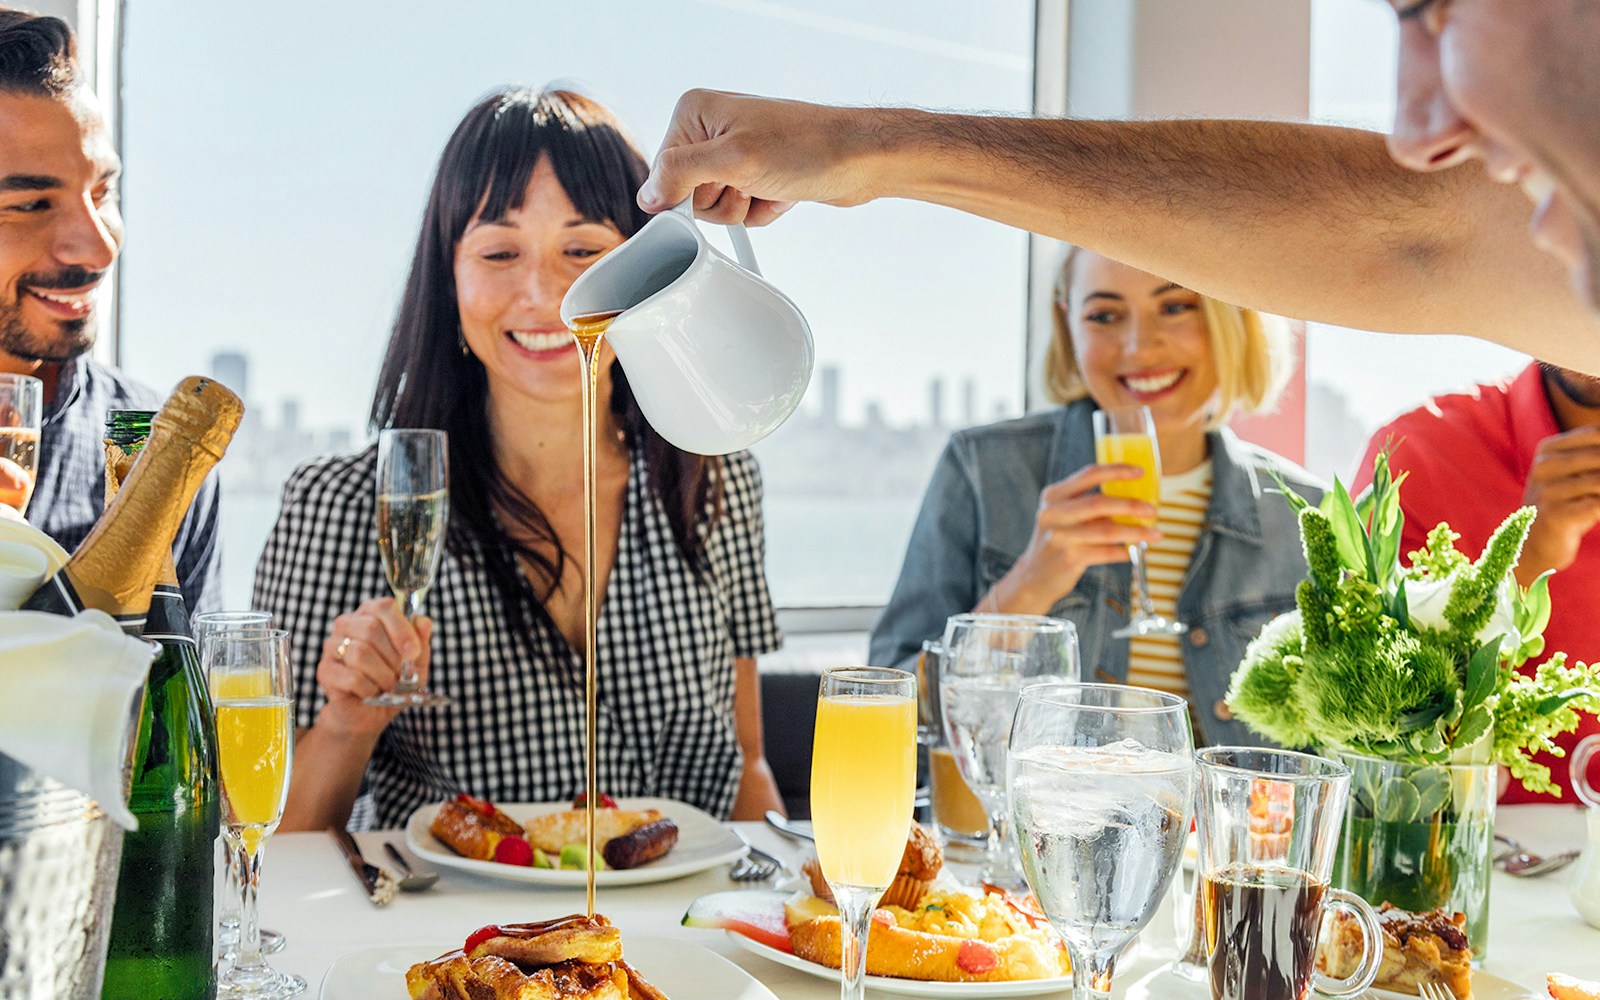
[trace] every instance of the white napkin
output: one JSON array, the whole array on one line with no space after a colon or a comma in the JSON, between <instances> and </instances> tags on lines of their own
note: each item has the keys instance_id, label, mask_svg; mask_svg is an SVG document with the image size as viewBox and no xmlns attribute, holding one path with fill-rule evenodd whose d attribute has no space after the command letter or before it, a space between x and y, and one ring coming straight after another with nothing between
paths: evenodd
<instances>
[{"instance_id":1,"label":"white napkin","mask_svg":"<svg viewBox=\"0 0 1600 1000\"><path fill-rule=\"evenodd\" d=\"M131 831L138 824L126 807L123 774L134 708L147 676L155 646L125 634L111 617L96 610L69 617L12 610L67 558L54 542L27 524L0 519L0 692L0 751L29 767L95 799L113 822Z\"/></svg>"},{"instance_id":2,"label":"white napkin","mask_svg":"<svg viewBox=\"0 0 1600 1000\"><path fill-rule=\"evenodd\" d=\"M14 610L68 559L66 552L50 537L23 521L0 517L0 611Z\"/></svg>"}]
</instances>

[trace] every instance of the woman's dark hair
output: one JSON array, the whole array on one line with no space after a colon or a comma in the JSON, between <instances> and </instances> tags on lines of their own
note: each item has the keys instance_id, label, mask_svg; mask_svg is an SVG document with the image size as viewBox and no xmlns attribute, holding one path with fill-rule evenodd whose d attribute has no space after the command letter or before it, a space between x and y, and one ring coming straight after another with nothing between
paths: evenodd
<instances>
[{"instance_id":1,"label":"woman's dark hair","mask_svg":"<svg viewBox=\"0 0 1600 1000\"><path fill-rule=\"evenodd\" d=\"M589 98L568 91L509 88L485 98L465 115L441 154L398 315L381 369L370 415L371 428L438 428L450 434L452 511L446 546L459 560L483 564L518 636L525 636L536 619L549 619L543 603L560 581L568 555L540 508L504 474L496 461L487 413L488 387L486 371L476 357L459 350L459 312L453 269L457 244L474 216L496 221L521 206L535 163L547 156L562 187L583 218L610 222L629 237L649 219L635 201L649 168L609 110ZM610 408L624 430L629 450L642 449L650 472L650 493L665 511L680 550L696 569L703 568L702 517L714 517L720 508L721 462L678 450L655 432L641 414L621 367L613 363ZM518 554L535 567L538 602L529 606L520 585Z\"/></svg>"},{"instance_id":2,"label":"woman's dark hair","mask_svg":"<svg viewBox=\"0 0 1600 1000\"><path fill-rule=\"evenodd\" d=\"M12 9L0 10L0 92L59 97L73 89L78 81L75 41L70 28L60 19Z\"/></svg>"}]
</instances>

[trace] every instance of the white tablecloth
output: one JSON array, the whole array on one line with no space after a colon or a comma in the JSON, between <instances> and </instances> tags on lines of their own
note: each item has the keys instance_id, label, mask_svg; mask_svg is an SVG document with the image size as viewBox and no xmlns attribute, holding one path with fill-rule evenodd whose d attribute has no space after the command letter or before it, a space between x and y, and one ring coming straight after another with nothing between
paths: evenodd
<instances>
[{"instance_id":1,"label":"white tablecloth","mask_svg":"<svg viewBox=\"0 0 1600 1000\"><path fill-rule=\"evenodd\" d=\"M273 836L266 851L261 898L262 924L287 934L288 947L270 960L279 968L305 976L313 998L327 969L342 956L377 945L428 944L441 953L459 945L467 933L488 923L529 921L583 911L583 890L556 890L474 876L446 869L436 888L399 897L387 908L372 907L327 833L298 833ZM1496 872L1492 885L1491 942L1485 970L1543 993L1543 976L1554 970L1600 980L1600 932L1581 922L1566 896L1568 871L1543 878L1520 880ZM785 1000L828 1000L838 995L838 985L772 963L743 951L718 932L680 927L686 905L699 895L741 887L727 878L726 865L673 882L602 890L597 907L628 934L675 938L714 950L740 965ZM1497 826L1541 854L1581 846L1585 831L1581 809L1564 806L1502 807ZM1130 966L1118 970L1118 983L1126 983L1171 958L1172 918L1165 911L1156 916ZM784 858L794 858L796 847L761 824L735 825L750 842ZM401 832L358 834L369 861L383 865L382 843L386 838L404 846ZM393 997L404 1000L405 984L396 981Z\"/></svg>"}]
</instances>

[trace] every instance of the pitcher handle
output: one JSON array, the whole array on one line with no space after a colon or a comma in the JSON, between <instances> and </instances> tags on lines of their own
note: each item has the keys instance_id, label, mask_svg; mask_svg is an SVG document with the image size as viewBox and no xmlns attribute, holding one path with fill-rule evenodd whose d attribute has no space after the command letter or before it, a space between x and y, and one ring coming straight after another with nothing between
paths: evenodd
<instances>
[{"instance_id":1,"label":"pitcher handle","mask_svg":"<svg viewBox=\"0 0 1600 1000\"><path fill-rule=\"evenodd\" d=\"M1326 891L1326 907L1346 909L1352 913L1361 927L1363 939L1363 950L1360 964L1351 976L1342 980L1333 979L1318 971L1313 974L1313 989L1317 995L1336 999L1357 997L1367 990L1377 975L1383 954L1382 931L1375 912L1365 900L1348 892L1331 888Z\"/></svg>"},{"instance_id":2,"label":"pitcher handle","mask_svg":"<svg viewBox=\"0 0 1600 1000\"><path fill-rule=\"evenodd\" d=\"M1588 769L1591 759L1600 753L1600 735L1591 735L1580 741L1574 751L1570 764L1572 784L1575 792L1582 801L1592 808L1600 808L1600 791L1588 779Z\"/></svg>"},{"instance_id":3,"label":"pitcher handle","mask_svg":"<svg viewBox=\"0 0 1600 1000\"><path fill-rule=\"evenodd\" d=\"M738 264L759 277L762 273L756 260L746 227L741 224L732 224L724 227L728 230ZM695 221L692 195L674 206L671 210L682 215L692 223Z\"/></svg>"}]
</instances>

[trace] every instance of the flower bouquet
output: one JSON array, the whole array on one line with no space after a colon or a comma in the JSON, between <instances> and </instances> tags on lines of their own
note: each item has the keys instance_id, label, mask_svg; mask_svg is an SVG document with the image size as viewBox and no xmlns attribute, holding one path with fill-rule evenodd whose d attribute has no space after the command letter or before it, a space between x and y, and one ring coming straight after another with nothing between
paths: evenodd
<instances>
[{"instance_id":1,"label":"flower bouquet","mask_svg":"<svg viewBox=\"0 0 1600 1000\"><path fill-rule=\"evenodd\" d=\"M1345 761L1352 768L1352 789L1334 877L1342 888L1416 912L1438 907L1465 912L1474 954L1484 956L1497 763L1531 790L1561 793L1534 754L1543 749L1561 756L1553 737L1577 729L1579 710L1600 711L1600 667L1567 663L1563 653L1553 653L1530 677L1516 669L1545 650L1542 634L1550 611L1547 572L1524 590L1511 573L1536 512L1527 506L1507 516L1475 562L1453 548L1458 536L1443 522L1430 531L1424 548L1399 561L1403 522L1398 493L1404 477L1392 478L1384 453L1376 459L1373 488L1358 502L1338 482L1318 508L1284 487L1286 499L1297 509L1309 574L1296 593L1298 609L1270 622L1248 648L1228 694L1229 708L1255 731L1285 746L1311 746Z\"/></svg>"}]
</instances>

